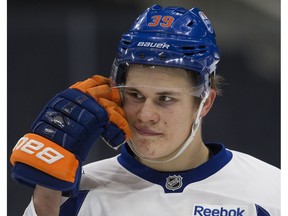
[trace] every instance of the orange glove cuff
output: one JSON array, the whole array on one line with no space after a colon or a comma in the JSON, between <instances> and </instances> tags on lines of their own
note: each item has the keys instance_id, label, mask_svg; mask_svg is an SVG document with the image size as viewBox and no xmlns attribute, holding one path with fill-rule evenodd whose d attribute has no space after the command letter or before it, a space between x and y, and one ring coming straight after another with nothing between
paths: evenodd
<instances>
[{"instance_id":1,"label":"orange glove cuff","mask_svg":"<svg viewBox=\"0 0 288 216\"><path fill-rule=\"evenodd\" d=\"M56 178L73 183L75 179L76 172L79 165L79 162L73 153L70 152L53 142L41 136L32 133L28 133L18 141L13 150L10 160L13 165L18 162L26 164L44 172Z\"/></svg>"}]
</instances>

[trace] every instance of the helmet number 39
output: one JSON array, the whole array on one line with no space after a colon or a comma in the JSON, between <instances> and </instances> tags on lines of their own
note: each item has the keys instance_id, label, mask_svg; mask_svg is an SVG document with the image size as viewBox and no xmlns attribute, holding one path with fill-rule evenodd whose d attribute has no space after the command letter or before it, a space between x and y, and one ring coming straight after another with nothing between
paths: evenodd
<instances>
[{"instance_id":1,"label":"helmet number 39","mask_svg":"<svg viewBox=\"0 0 288 216\"><path fill-rule=\"evenodd\" d=\"M160 15L156 15L151 17L153 20L152 22L148 23L148 26L153 27L160 25L162 27L170 27L172 24L174 20L174 17L170 16L163 16L163 17Z\"/></svg>"}]
</instances>

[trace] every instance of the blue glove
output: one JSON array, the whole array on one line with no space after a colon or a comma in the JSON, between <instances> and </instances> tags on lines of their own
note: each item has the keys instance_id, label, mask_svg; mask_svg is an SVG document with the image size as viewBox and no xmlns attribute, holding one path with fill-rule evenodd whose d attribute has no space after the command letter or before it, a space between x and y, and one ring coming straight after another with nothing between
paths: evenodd
<instances>
[{"instance_id":1,"label":"blue glove","mask_svg":"<svg viewBox=\"0 0 288 216\"><path fill-rule=\"evenodd\" d=\"M33 187L37 184L55 190L63 191L63 194L68 196L77 194L81 177L81 170L82 164L92 146L100 136L113 147L117 147L129 139L131 133L123 111L120 107L120 96L116 89L111 90L109 86L109 79L99 76L95 76L85 81L77 83L70 88L56 95L44 108L32 125L31 132L20 139L14 148L10 160L13 165L12 176L16 181Z\"/></svg>"}]
</instances>

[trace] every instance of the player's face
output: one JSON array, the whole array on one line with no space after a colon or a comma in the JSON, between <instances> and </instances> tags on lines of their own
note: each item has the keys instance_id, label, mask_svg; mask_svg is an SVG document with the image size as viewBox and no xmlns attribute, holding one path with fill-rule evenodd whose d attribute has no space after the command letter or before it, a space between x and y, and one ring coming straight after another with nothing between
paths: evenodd
<instances>
[{"instance_id":1,"label":"player's face","mask_svg":"<svg viewBox=\"0 0 288 216\"><path fill-rule=\"evenodd\" d=\"M141 157L149 159L164 159L173 154L181 145L190 134L193 122L196 116L197 106L194 101L194 97L185 93L185 89L191 88L191 82L186 71L182 69L159 67L150 67L139 65L132 65L129 70L124 91L124 103L123 107L130 127L132 132L132 138L134 151Z\"/></svg>"}]
</instances>

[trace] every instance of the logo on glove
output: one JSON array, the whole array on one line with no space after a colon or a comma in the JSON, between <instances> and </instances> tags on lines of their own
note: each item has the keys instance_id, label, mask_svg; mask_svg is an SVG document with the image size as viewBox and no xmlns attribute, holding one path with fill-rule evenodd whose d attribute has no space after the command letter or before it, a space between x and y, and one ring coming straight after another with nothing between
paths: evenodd
<instances>
[{"instance_id":1,"label":"logo on glove","mask_svg":"<svg viewBox=\"0 0 288 216\"><path fill-rule=\"evenodd\" d=\"M19 151L19 150L31 155L37 153L36 156L39 159L47 163L47 164L51 164L63 158L64 156L60 153L54 149L50 147L44 147L46 146L42 143L38 141L31 139L26 138L28 137L22 137L18 142L14 148L13 151Z\"/></svg>"}]
</instances>

